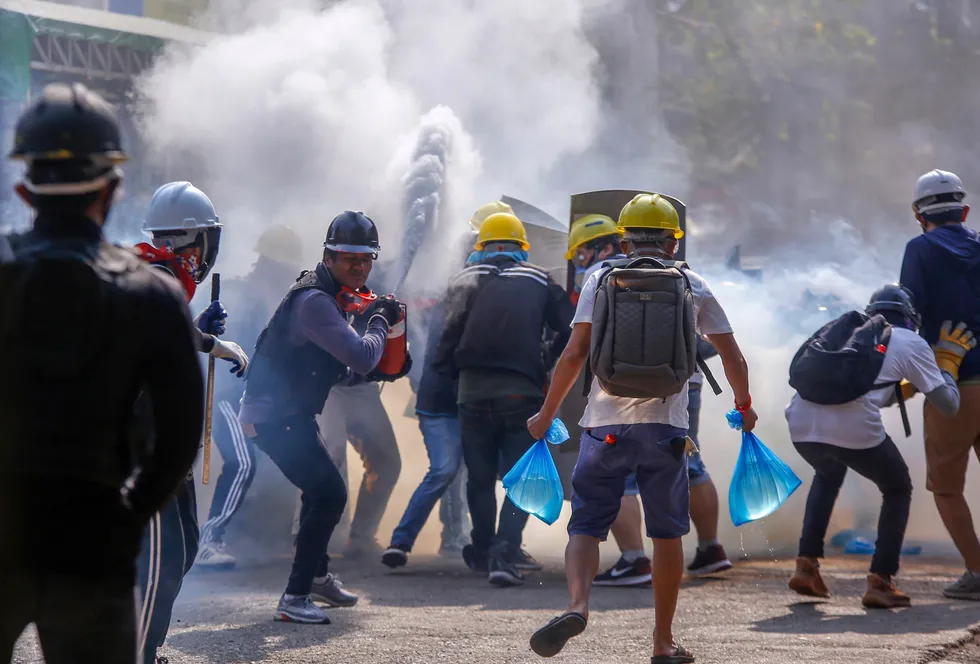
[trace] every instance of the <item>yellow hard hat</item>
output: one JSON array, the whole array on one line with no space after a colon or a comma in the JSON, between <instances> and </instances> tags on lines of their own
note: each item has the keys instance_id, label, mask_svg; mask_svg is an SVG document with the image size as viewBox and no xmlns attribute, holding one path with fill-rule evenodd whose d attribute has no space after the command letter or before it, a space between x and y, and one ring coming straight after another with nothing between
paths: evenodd
<instances>
[{"instance_id":1,"label":"yellow hard hat","mask_svg":"<svg viewBox=\"0 0 980 664\"><path fill-rule=\"evenodd\" d=\"M683 237L684 233L680 228L677 211L669 201L658 194L639 194L624 206L619 216L619 228L623 230L634 229L651 229L674 230L673 235L676 240Z\"/></svg>"},{"instance_id":2,"label":"yellow hard hat","mask_svg":"<svg viewBox=\"0 0 980 664\"><path fill-rule=\"evenodd\" d=\"M525 228L520 219L513 214L502 212L488 215L480 227L474 249L481 250L487 242L518 242L524 251L530 249Z\"/></svg>"},{"instance_id":3,"label":"yellow hard hat","mask_svg":"<svg viewBox=\"0 0 980 664\"><path fill-rule=\"evenodd\" d=\"M621 236L623 232L612 218L601 214L590 214L582 217L574 222L569 235L568 250L565 255L565 260L571 260L574 256L577 249L584 244L601 237L613 235Z\"/></svg>"},{"instance_id":4,"label":"yellow hard hat","mask_svg":"<svg viewBox=\"0 0 980 664\"><path fill-rule=\"evenodd\" d=\"M479 231L482 224L488 217L494 214L501 213L514 214L513 209L507 204L500 201L492 201L481 206L475 211L469 221L470 225L474 230Z\"/></svg>"},{"instance_id":5,"label":"yellow hard hat","mask_svg":"<svg viewBox=\"0 0 980 664\"><path fill-rule=\"evenodd\" d=\"M276 225L270 227L263 231L256 243L254 250L261 256L284 263L292 265L298 265L302 263L303 249L302 241L293 230L285 226Z\"/></svg>"}]
</instances>

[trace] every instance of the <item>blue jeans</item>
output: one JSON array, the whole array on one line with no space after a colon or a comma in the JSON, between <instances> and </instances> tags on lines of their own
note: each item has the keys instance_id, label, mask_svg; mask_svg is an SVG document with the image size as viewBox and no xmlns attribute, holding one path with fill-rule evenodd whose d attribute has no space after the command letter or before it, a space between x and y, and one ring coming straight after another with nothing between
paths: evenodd
<instances>
[{"instance_id":1,"label":"blue jeans","mask_svg":"<svg viewBox=\"0 0 980 664\"><path fill-rule=\"evenodd\" d=\"M435 417L418 414L418 421L431 466L411 498L400 522L392 536L391 544L410 551L437 502L442 499L440 514L445 530L458 536L462 535L462 518L465 507L462 494L462 485L458 477L462 459L462 447L459 418L453 417Z\"/></svg>"}]
</instances>

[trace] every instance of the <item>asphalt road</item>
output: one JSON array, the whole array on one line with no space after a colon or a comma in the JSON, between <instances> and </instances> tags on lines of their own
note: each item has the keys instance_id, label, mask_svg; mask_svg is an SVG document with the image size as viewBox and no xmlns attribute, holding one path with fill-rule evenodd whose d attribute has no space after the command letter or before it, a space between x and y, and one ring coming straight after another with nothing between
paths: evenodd
<instances>
[{"instance_id":1,"label":"asphalt road","mask_svg":"<svg viewBox=\"0 0 980 664\"><path fill-rule=\"evenodd\" d=\"M171 634L163 653L174 664L270 662L421 663L493 662L498 663L541 662L528 647L529 634L564 607L567 597L560 561L548 561L546 572L529 575L524 588L494 589L455 560L412 558L409 566L393 573L372 561L361 564L338 559L334 570L361 599L356 608L331 611L332 626L311 626L276 623L270 619L288 570L286 557L267 564L224 573L191 573L175 611ZM823 566L834 596L830 601L809 601L792 594L785 586L792 565L790 561L745 561L726 574L683 584L675 635L705 663L765 663L808 662L860 664L918 662L980 662L980 646L972 642L970 628L980 622L980 603L945 600L939 592L959 571L956 565L918 560L903 566L901 586L914 597L910 610L866 611L860 606L867 559L837 558ZM618 664L649 662L653 595L649 589L595 589L589 629L552 661ZM42 661L32 633L27 632L21 640L13 658L17 664Z\"/></svg>"}]
</instances>

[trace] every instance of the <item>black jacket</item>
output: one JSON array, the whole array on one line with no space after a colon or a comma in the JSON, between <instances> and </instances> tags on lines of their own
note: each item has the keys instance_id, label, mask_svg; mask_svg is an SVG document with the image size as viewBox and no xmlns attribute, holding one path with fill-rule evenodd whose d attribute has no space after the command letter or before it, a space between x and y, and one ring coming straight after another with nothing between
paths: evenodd
<instances>
[{"instance_id":1,"label":"black jacket","mask_svg":"<svg viewBox=\"0 0 980 664\"><path fill-rule=\"evenodd\" d=\"M16 260L0 266L0 457L0 570L53 569L69 574L132 577L144 524L172 495L189 472L197 452L203 425L203 382L196 352L196 338L184 296L177 281L153 269L131 251L106 243L99 227L85 217L57 218L39 216L32 231L11 238ZM134 405L141 389L150 402L149 431L139 431ZM65 542L75 543L66 555Z\"/></svg>"},{"instance_id":2,"label":"black jacket","mask_svg":"<svg viewBox=\"0 0 980 664\"><path fill-rule=\"evenodd\" d=\"M543 386L546 373L551 367L545 367L542 344L546 327L556 335L551 344L551 356L558 357L568 341L574 308L563 289L541 268L500 254L465 268L451 281L445 300L446 323L433 361L436 367L455 376L462 369L502 369L524 374Z\"/></svg>"}]
</instances>

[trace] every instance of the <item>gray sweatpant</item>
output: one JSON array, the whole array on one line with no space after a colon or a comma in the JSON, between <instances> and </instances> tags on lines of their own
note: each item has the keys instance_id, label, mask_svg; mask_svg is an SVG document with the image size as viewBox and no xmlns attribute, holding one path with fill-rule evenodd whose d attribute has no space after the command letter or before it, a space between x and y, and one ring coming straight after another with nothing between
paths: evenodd
<instances>
[{"instance_id":1,"label":"gray sweatpant","mask_svg":"<svg viewBox=\"0 0 980 664\"><path fill-rule=\"evenodd\" d=\"M318 418L323 444L347 482L346 445L348 441L359 455L364 466L364 473L350 525L349 542L354 546L369 545L375 541L380 522L401 471L401 459L391 422L380 399L380 387L378 383L364 383L351 387L336 387L332 389L323 411Z\"/></svg>"}]
</instances>

